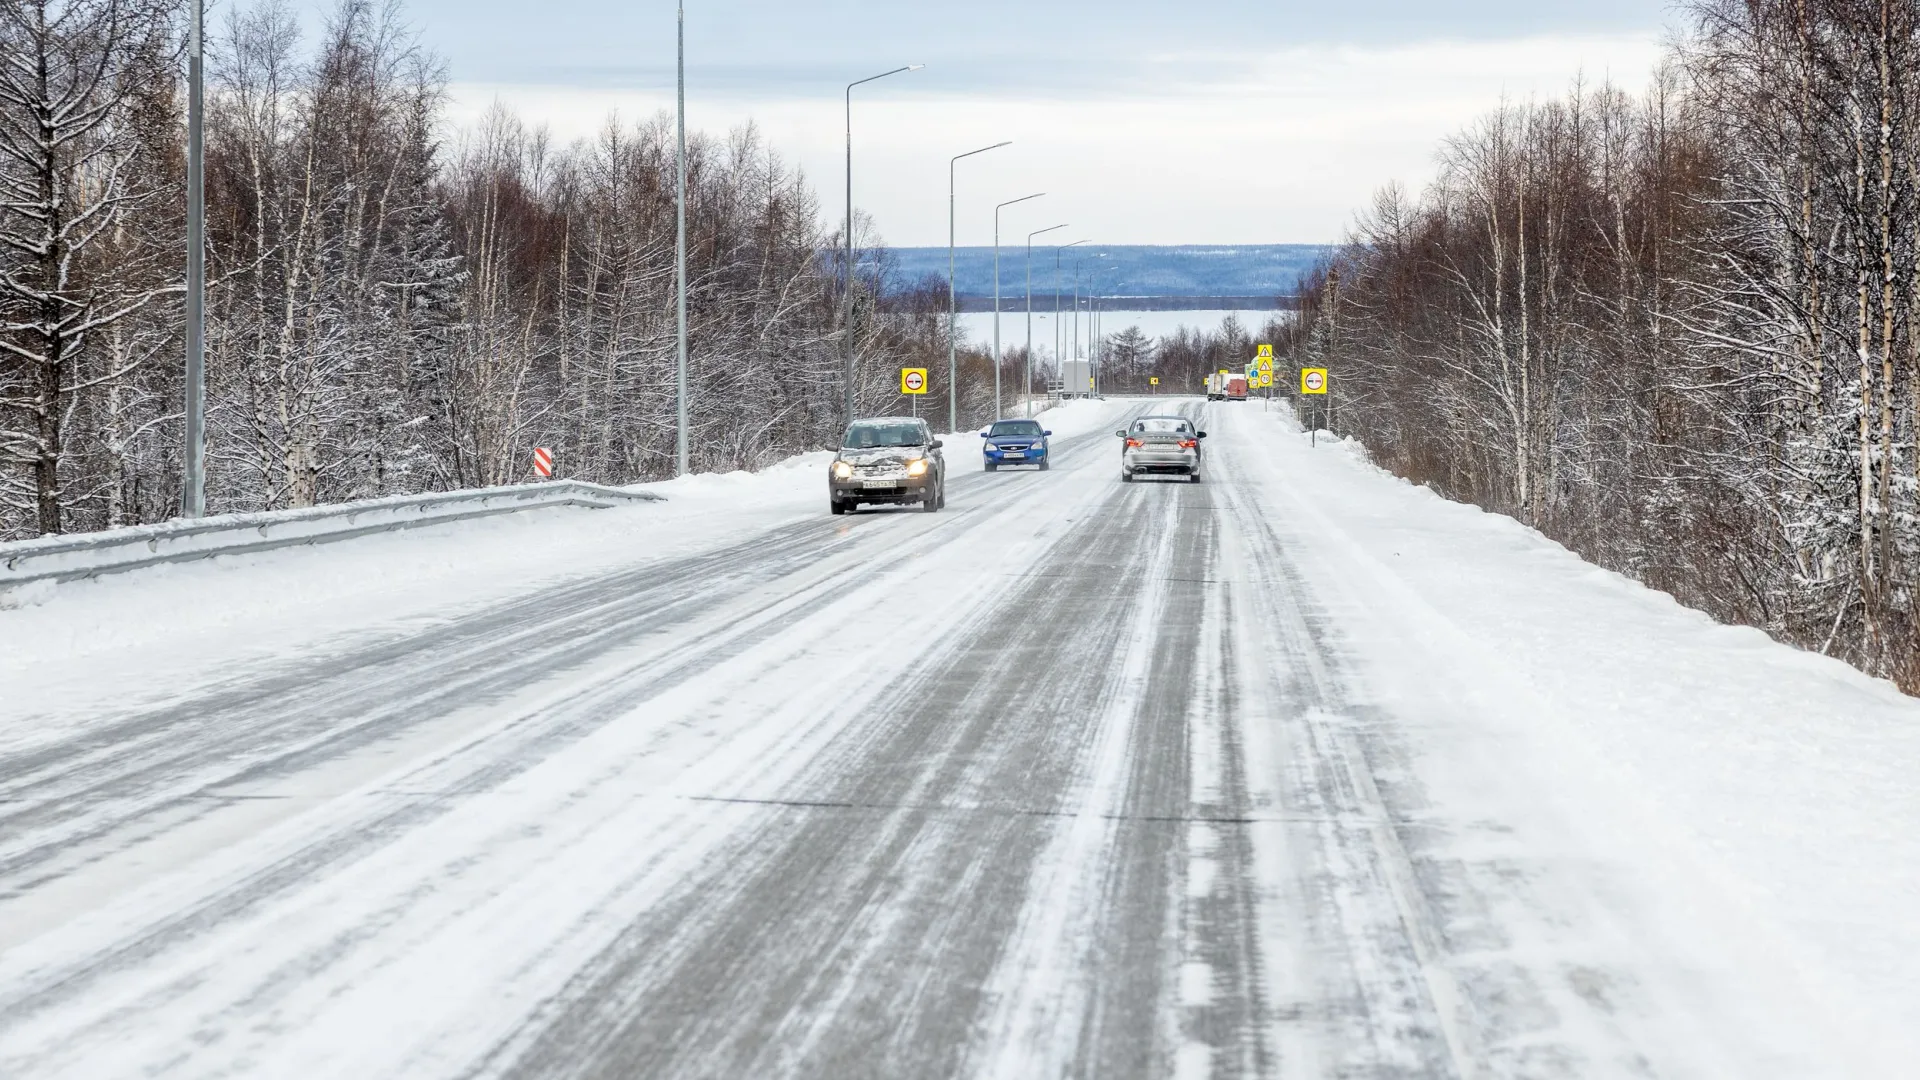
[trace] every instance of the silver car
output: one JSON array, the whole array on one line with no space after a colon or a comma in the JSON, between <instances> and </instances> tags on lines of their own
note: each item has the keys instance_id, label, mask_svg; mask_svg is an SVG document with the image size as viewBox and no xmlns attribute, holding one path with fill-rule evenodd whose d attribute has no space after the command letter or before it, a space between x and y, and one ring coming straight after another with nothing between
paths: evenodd
<instances>
[{"instance_id":1,"label":"silver car","mask_svg":"<svg viewBox=\"0 0 1920 1080\"><path fill-rule=\"evenodd\" d=\"M1122 439L1121 480L1130 483L1137 474L1183 475L1191 482L1200 482L1202 461L1200 441L1206 437L1206 432L1197 430L1192 421L1183 416L1143 416L1134 420L1128 429L1117 431L1116 435Z\"/></svg>"},{"instance_id":2,"label":"silver car","mask_svg":"<svg viewBox=\"0 0 1920 1080\"><path fill-rule=\"evenodd\" d=\"M918 418L888 417L857 420L848 428L828 471L831 514L843 514L863 504L918 504L929 513L945 506L945 467L941 440L934 438L926 422Z\"/></svg>"}]
</instances>

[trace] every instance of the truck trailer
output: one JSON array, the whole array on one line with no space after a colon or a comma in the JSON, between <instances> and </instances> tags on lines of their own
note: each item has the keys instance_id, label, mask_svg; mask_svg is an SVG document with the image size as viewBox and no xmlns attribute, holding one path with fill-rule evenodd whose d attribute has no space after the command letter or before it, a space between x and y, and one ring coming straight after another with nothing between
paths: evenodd
<instances>
[{"instance_id":1,"label":"truck trailer","mask_svg":"<svg viewBox=\"0 0 1920 1080\"><path fill-rule=\"evenodd\" d=\"M1208 400L1247 400L1247 381L1244 374L1228 373L1218 373L1208 376L1206 386Z\"/></svg>"}]
</instances>

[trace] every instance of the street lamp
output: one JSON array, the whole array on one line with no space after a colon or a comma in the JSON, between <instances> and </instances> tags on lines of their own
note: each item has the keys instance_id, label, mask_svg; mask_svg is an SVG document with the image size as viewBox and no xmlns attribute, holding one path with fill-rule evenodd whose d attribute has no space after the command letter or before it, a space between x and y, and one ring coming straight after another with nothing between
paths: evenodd
<instances>
[{"instance_id":1,"label":"street lamp","mask_svg":"<svg viewBox=\"0 0 1920 1080\"><path fill-rule=\"evenodd\" d=\"M1089 295L1090 363L1089 369L1095 395L1099 395L1104 353L1104 293L1094 292ZM1118 273L1123 269L1117 266L1097 267L1089 277L1089 285L1093 285L1098 275ZM1104 252L1097 257L1107 258L1109 254ZM1122 279L1114 281L1116 285L1122 283Z\"/></svg>"},{"instance_id":2,"label":"street lamp","mask_svg":"<svg viewBox=\"0 0 1920 1080\"><path fill-rule=\"evenodd\" d=\"M1027 404L1026 415L1031 417L1032 413L1031 377L1032 365L1032 318L1033 320L1031 257L1033 237L1068 227L1066 223L1028 233L1026 258L1027 330L1026 355L1024 378L1025 382L1023 393Z\"/></svg>"},{"instance_id":3,"label":"street lamp","mask_svg":"<svg viewBox=\"0 0 1920 1080\"><path fill-rule=\"evenodd\" d=\"M190 17L188 126L186 332L186 387L182 516L189 518L202 517L205 511L204 481L205 435L204 300L204 154L203 131L204 99L204 0L193 0Z\"/></svg>"},{"instance_id":4,"label":"street lamp","mask_svg":"<svg viewBox=\"0 0 1920 1080\"><path fill-rule=\"evenodd\" d=\"M1044 192L1027 195L995 205L994 228L994 346L993 350L995 399L994 420L1002 417L1000 311L1001 302L999 264L999 226L1000 210L1005 207L1044 196Z\"/></svg>"},{"instance_id":5,"label":"street lamp","mask_svg":"<svg viewBox=\"0 0 1920 1080\"><path fill-rule=\"evenodd\" d=\"M1056 246L1056 262L1054 280L1055 302L1055 322L1056 340L1055 361L1057 366L1063 363L1066 343L1066 331L1061 317L1061 292L1060 265L1061 253L1064 249L1088 243L1087 238L1067 244ZM1061 367L1063 399L1065 394L1064 367ZM1077 299L1075 317L1077 327Z\"/></svg>"},{"instance_id":6,"label":"street lamp","mask_svg":"<svg viewBox=\"0 0 1920 1080\"><path fill-rule=\"evenodd\" d=\"M957 431L957 358L955 281L954 266L955 228L955 202L954 187L955 167L958 160L1012 144L1011 139L954 156L950 161L949 206L950 215L949 266L949 418L949 431Z\"/></svg>"},{"instance_id":7,"label":"street lamp","mask_svg":"<svg viewBox=\"0 0 1920 1080\"><path fill-rule=\"evenodd\" d=\"M677 10L676 208L676 235L675 264L676 268L677 390L676 476L689 473L689 433L687 296L686 192L684 23L684 3L680 3Z\"/></svg>"},{"instance_id":8,"label":"street lamp","mask_svg":"<svg viewBox=\"0 0 1920 1080\"><path fill-rule=\"evenodd\" d=\"M844 378L844 407L846 424L851 426L855 409L855 353L853 327L854 228L852 187L851 94L853 87L893 75L923 69L923 64L911 64L847 84L845 95L846 127L846 199L845 240L846 262L843 296Z\"/></svg>"},{"instance_id":9,"label":"street lamp","mask_svg":"<svg viewBox=\"0 0 1920 1080\"><path fill-rule=\"evenodd\" d=\"M1075 276L1073 350L1076 360L1081 356L1080 327L1081 295L1080 286L1082 278L1081 267L1088 261L1086 256L1075 260ZM1091 356L1088 359L1090 375L1092 369ZM1089 335L1091 335L1091 320L1089 319ZM1089 347L1091 342L1089 337Z\"/></svg>"}]
</instances>

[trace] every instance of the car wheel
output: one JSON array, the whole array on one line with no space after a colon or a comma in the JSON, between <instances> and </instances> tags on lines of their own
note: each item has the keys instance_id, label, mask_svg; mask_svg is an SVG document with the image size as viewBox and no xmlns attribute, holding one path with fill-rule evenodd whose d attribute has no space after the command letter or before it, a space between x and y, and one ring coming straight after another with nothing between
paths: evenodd
<instances>
[{"instance_id":1,"label":"car wheel","mask_svg":"<svg viewBox=\"0 0 1920 1080\"><path fill-rule=\"evenodd\" d=\"M830 497L830 512L834 515L842 515L848 512L848 507L846 503L837 498Z\"/></svg>"},{"instance_id":2,"label":"car wheel","mask_svg":"<svg viewBox=\"0 0 1920 1080\"><path fill-rule=\"evenodd\" d=\"M1133 482L1133 475L1128 469L1122 468L1121 477L1122 482L1129 483Z\"/></svg>"},{"instance_id":3,"label":"car wheel","mask_svg":"<svg viewBox=\"0 0 1920 1080\"><path fill-rule=\"evenodd\" d=\"M921 511L928 513L936 512L940 505L940 493L937 487L928 492L922 501Z\"/></svg>"},{"instance_id":4,"label":"car wheel","mask_svg":"<svg viewBox=\"0 0 1920 1080\"><path fill-rule=\"evenodd\" d=\"M1050 463L1048 459L1043 458L1039 463L1039 471L1048 471L1050 467Z\"/></svg>"},{"instance_id":5,"label":"car wheel","mask_svg":"<svg viewBox=\"0 0 1920 1080\"><path fill-rule=\"evenodd\" d=\"M984 471L989 472L995 472L997 469L997 464L993 462L986 462L984 465Z\"/></svg>"},{"instance_id":6,"label":"car wheel","mask_svg":"<svg viewBox=\"0 0 1920 1080\"><path fill-rule=\"evenodd\" d=\"M1196 469L1189 473L1189 479L1190 483L1201 483L1201 473Z\"/></svg>"},{"instance_id":7,"label":"car wheel","mask_svg":"<svg viewBox=\"0 0 1920 1080\"><path fill-rule=\"evenodd\" d=\"M947 504L945 490L944 479L941 480L938 490L938 509L944 509Z\"/></svg>"}]
</instances>

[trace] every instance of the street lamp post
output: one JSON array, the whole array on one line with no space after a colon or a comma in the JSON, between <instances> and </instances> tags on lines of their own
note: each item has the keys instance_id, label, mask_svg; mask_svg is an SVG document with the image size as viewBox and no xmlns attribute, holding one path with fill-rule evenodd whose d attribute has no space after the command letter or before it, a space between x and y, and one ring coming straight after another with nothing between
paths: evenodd
<instances>
[{"instance_id":1,"label":"street lamp post","mask_svg":"<svg viewBox=\"0 0 1920 1080\"><path fill-rule=\"evenodd\" d=\"M1072 350L1074 358L1077 362L1081 356L1080 337L1080 296L1081 266L1085 260L1076 258L1074 277L1075 285L1073 307L1073 335Z\"/></svg>"},{"instance_id":2,"label":"street lamp post","mask_svg":"<svg viewBox=\"0 0 1920 1080\"><path fill-rule=\"evenodd\" d=\"M1105 349L1104 332L1105 293L1094 293L1089 297L1090 349L1091 353L1090 374L1094 381L1093 388L1095 394L1099 395ZM1102 269L1107 273L1117 273L1121 268L1109 266ZM1111 284L1117 285L1124 282L1117 280Z\"/></svg>"},{"instance_id":3,"label":"street lamp post","mask_svg":"<svg viewBox=\"0 0 1920 1080\"><path fill-rule=\"evenodd\" d=\"M848 84L845 91L846 163L845 274L843 292L843 346L844 354L843 385L845 425L851 425L855 410L855 352L853 318L854 233L852 179L851 91L854 87L896 74L918 70L925 65L914 64L901 67Z\"/></svg>"},{"instance_id":4,"label":"street lamp post","mask_svg":"<svg viewBox=\"0 0 1920 1080\"><path fill-rule=\"evenodd\" d=\"M994 374L994 420L1002 417L1000 308L1001 304L999 262L1000 210L1005 207L1044 196L1044 192L1027 195L995 205L994 226L994 344L993 352Z\"/></svg>"},{"instance_id":5,"label":"street lamp post","mask_svg":"<svg viewBox=\"0 0 1920 1080\"><path fill-rule=\"evenodd\" d=\"M954 265L955 235L955 167L960 159L1010 145L1011 139L954 156L950 161L949 206L950 228L949 253L949 322L948 326L949 348L949 431L957 431L957 358L955 270Z\"/></svg>"},{"instance_id":6,"label":"street lamp post","mask_svg":"<svg viewBox=\"0 0 1920 1080\"><path fill-rule=\"evenodd\" d=\"M1023 395L1027 404L1026 415L1031 417L1032 413L1031 377L1032 369L1032 318L1033 320L1031 258L1033 237L1039 235L1067 227L1066 223L1061 224L1029 233L1027 237L1026 266L1026 351Z\"/></svg>"},{"instance_id":7,"label":"street lamp post","mask_svg":"<svg viewBox=\"0 0 1920 1080\"><path fill-rule=\"evenodd\" d=\"M1054 280L1055 306L1055 323L1056 339L1055 360L1057 367L1063 363L1066 340L1066 331L1062 320L1060 267L1061 253L1064 249L1089 243L1084 239L1067 244L1056 246L1056 260ZM1063 399L1065 394L1065 368L1061 367Z\"/></svg>"},{"instance_id":8,"label":"street lamp post","mask_svg":"<svg viewBox=\"0 0 1920 1080\"><path fill-rule=\"evenodd\" d=\"M677 394L676 475L689 473L689 410L687 300L686 186L684 24L684 2L677 6L676 206L676 326Z\"/></svg>"},{"instance_id":9,"label":"street lamp post","mask_svg":"<svg viewBox=\"0 0 1920 1080\"><path fill-rule=\"evenodd\" d=\"M186 354L186 386L182 515L188 518L203 517L205 510L204 479L205 429L204 306L204 146L203 142L204 84L204 0L193 0L190 19L187 209Z\"/></svg>"}]
</instances>

